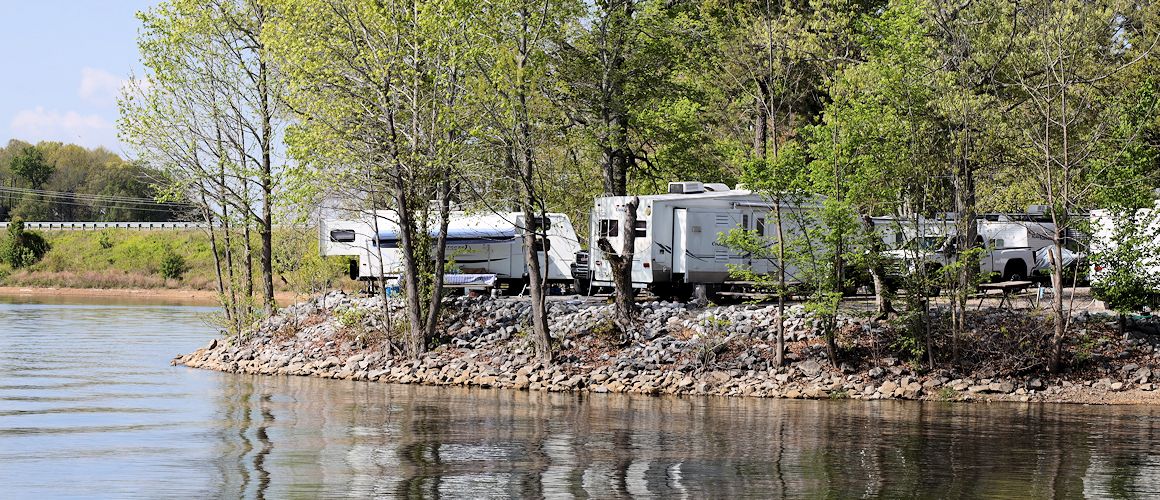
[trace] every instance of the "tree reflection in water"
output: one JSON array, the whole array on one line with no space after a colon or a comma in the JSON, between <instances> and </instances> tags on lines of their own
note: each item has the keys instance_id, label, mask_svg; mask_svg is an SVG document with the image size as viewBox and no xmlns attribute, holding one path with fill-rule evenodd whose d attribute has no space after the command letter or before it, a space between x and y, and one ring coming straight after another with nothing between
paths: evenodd
<instances>
[{"instance_id":1,"label":"tree reflection in water","mask_svg":"<svg viewBox=\"0 0 1160 500\"><path fill-rule=\"evenodd\" d=\"M1160 442L1155 423L1159 410L1147 407L1102 408L1046 405L774 400L593 395L387 385L306 378L225 376L220 401L223 496L283 498L289 496L346 496L514 498L543 497L691 497L908 496L958 498L985 496L1050 497L1160 495Z\"/></svg>"}]
</instances>

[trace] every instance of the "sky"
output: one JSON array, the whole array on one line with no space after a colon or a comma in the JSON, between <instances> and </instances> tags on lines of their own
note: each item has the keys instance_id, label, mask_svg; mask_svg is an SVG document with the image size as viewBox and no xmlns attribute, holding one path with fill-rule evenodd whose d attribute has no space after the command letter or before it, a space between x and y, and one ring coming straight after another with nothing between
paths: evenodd
<instances>
[{"instance_id":1,"label":"sky","mask_svg":"<svg viewBox=\"0 0 1160 500\"><path fill-rule=\"evenodd\" d=\"M45 140L75 143L90 148L100 146L123 155L125 150L116 138L117 98L123 82L133 74L142 74L135 41L138 29L135 13L156 4L159 0L0 0L0 62L6 69L0 73L0 146L15 138L33 143Z\"/></svg>"}]
</instances>

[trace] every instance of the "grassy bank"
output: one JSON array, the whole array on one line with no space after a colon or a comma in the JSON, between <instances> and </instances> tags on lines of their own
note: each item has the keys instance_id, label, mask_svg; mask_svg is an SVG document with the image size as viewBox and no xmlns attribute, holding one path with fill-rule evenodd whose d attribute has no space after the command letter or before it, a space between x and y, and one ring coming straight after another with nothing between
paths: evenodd
<instances>
[{"instance_id":1,"label":"grassy bank","mask_svg":"<svg viewBox=\"0 0 1160 500\"><path fill-rule=\"evenodd\" d=\"M51 245L49 252L38 262L26 268L14 269L7 264L0 263L0 286L92 288L112 288L217 290L216 274L209 235L201 230L175 231L152 231L125 229L107 229L99 231L38 231ZM296 231L280 231L275 236L275 288L284 292L306 287L303 281L329 281L331 286L349 288L354 285L342 275L342 262L325 261L318 257L313 234L306 230ZM166 278L163 272L164 261L178 257L184 265L179 278ZM258 271L258 247L254 242L254 272ZM242 251L239 247L235 252L235 259L241 263Z\"/></svg>"}]
</instances>

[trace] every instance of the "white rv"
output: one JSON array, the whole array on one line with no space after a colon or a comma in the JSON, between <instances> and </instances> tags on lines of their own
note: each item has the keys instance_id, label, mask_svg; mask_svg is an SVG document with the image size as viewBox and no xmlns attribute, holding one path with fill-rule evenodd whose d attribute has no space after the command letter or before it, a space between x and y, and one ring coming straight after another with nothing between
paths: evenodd
<instances>
[{"instance_id":1,"label":"white rv","mask_svg":"<svg viewBox=\"0 0 1160 500\"><path fill-rule=\"evenodd\" d=\"M730 283L729 265L748 265L755 273L775 273L777 265L765 259L755 259L718 243L719 235L738 228L758 231L761 236L776 237L776 226L770 213L773 207L767 199L749 190L729 188L723 184L703 184L699 182L675 182L669 184L669 194L638 196L636 228L622 228L625 205L632 197L618 196L596 198L590 219L591 246L589 266L591 285L595 287L613 287L612 267L595 242L605 237L615 250L621 250L625 236L635 238L632 277L634 287L647 288L661 296L688 295L697 284L720 290ZM792 221L805 219L800 213L816 208L785 204L783 208L783 233L787 235L801 232L794 229ZM792 281L793 269L786 269ZM794 217L787 215L792 211L799 215Z\"/></svg>"},{"instance_id":2,"label":"white rv","mask_svg":"<svg viewBox=\"0 0 1160 500\"><path fill-rule=\"evenodd\" d=\"M1131 268L1128 272L1132 272L1145 283L1160 283L1160 202L1157 202L1156 207L1151 209L1140 209L1131 214L1117 214L1110 210L1094 210L1089 214L1092 232L1091 243L1091 252L1098 254L1116 250L1122 242L1121 238L1129 240L1129 244L1136 247L1135 252L1138 259L1130 264ZM1101 259L1090 267L1092 287L1102 286L1115 265L1105 259ZM1155 293L1160 294L1160 289Z\"/></svg>"},{"instance_id":3,"label":"white rv","mask_svg":"<svg viewBox=\"0 0 1160 500\"><path fill-rule=\"evenodd\" d=\"M477 277L470 282L501 285L517 292L527 280L526 260L523 245L525 222L522 212L495 214L472 214L452 212L447 232L446 260L454 266L448 283L456 283L456 275ZM403 271L402 255L398 247L398 224L390 211L378 211L375 218L368 216L363 219L324 219L320 224L320 252L328 256L358 256L358 279L397 278ZM570 269L580 245L568 215L551 212L546 219L546 238L537 242L542 268L550 283L571 283ZM432 231L432 238L438 234Z\"/></svg>"}]
</instances>

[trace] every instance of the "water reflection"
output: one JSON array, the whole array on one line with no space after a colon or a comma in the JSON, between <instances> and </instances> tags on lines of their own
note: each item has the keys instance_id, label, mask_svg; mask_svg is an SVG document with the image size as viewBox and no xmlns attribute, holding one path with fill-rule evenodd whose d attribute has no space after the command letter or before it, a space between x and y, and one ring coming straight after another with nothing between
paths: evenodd
<instances>
[{"instance_id":1,"label":"water reflection","mask_svg":"<svg viewBox=\"0 0 1160 500\"><path fill-rule=\"evenodd\" d=\"M0 483L10 497L350 498L373 497L475 498L926 497L1160 497L1160 408L989 404L922 404L910 402L795 401L559 394L389 385L292 377L232 375L167 366L169 356L201 346L215 333L201 322L204 308L0 305Z\"/></svg>"},{"instance_id":2,"label":"water reflection","mask_svg":"<svg viewBox=\"0 0 1160 500\"><path fill-rule=\"evenodd\" d=\"M1060 406L774 401L701 398L642 398L619 395L578 395L398 386L310 379L309 378L233 377L223 392L221 413L240 428L220 434L222 449L231 450L241 484L224 487L222 495L279 498L297 495L486 498L545 497L557 498L664 497L935 496L954 499L987 496L1075 497L1144 496L1160 494L1160 457L1157 453L1156 409Z\"/></svg>"}]
</instances>

